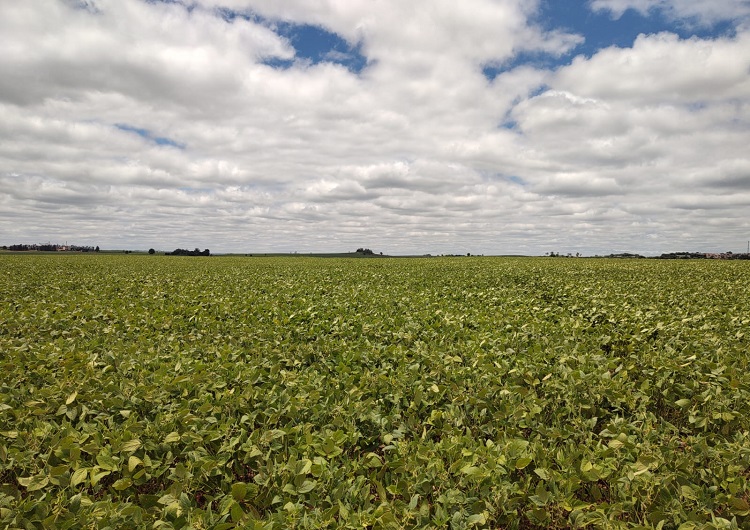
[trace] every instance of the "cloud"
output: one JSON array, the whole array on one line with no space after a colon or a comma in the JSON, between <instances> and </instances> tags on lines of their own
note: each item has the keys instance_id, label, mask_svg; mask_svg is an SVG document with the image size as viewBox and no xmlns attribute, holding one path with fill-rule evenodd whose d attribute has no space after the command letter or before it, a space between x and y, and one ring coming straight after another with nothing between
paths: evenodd
<instances>
[{"instance_id":1,"label":"cloud","mask_svg":"<svg viewBox=\"0 0 750 530\"><path fill-rule=\"evenodd\" d=\"M741 99L746 97L750 90L750 33L741 33L736 37L705 40L695 38L682 40L672 33L662 33L655 35L640 35L631 48L624 49L613 47L602 50L590 59L578 56L571 66L561 70L557 77L559 85L564 87L577 86L582 93L590 97L614 98L643 103L648 102L699 103L710 101Z\"/></svg>"},{"instance_id":2,"label":"cloud","mask_svg":"<svg viewBox=\"0 0 750 530\"><path fill-rule=\"evenodd\" d=\"M533 192L577 201L581 210L592 211L601 206L627 213L630 226L650 225L650 239L663 246L666 235L688 241L697 241L702 230L694 224L707 222L706 230L726 230L723 235L736 238L749 224L737 215L750 199L748 159L745 144L750 127L748 108L750 59L747 52L747 33L731 38L682 40L670 34L639 37L632 48L607 48L589 58L579 57L546 79L549 89L518 104L511 114L531 153L542 163L526 176ZM675 235L676 227L688 224L694 228L692 234ZM620 224L615 225L621 234L628 230ZM697 212L686 219L684 211Z\"/></svg>"},{"instance_id":3,"label":"cloud","mask_svg":"<svg viewBox=\"0 0 750 530\"><path fill-rule=\"evenodd\" d=\"M609 10L615 18L620 18L627 9L634 9L645 16L654 11L659 11L669 18L678 19L703 25L711 25L722 21L742 19L750 16L750 4L745 0L724 0L712 2L707 2L703 0L591 0L591 6L593 10Z\"/></svg>"},{"instance_id":4,"label":"cloud","mask_svg":"<svg viewBox=\"0 0 750 530\"><path fill-rule=\"evenodd\" d=\"M381 2L375 5L370 2L328 0L320 2L309 2L302 0L290 0L283 2L266 2L262 0L199 0L199 4L207 8L227 7L240 13L252 13L268 18L303 24L315 24L330 30L352 43L363 43L365 52L372 60L379 61L385 59L392 63L413 64L428 54L432 57L438 52L464 57L479 62L507 57L516 49L545 49L549 51L563 51L578 38L558 32L547 35L528 23L528 18L538 7L538 0L523 2L516 0L469 0L459 3L448 0L417 0L410 2ZM400 53L397 57L392 53L396 48Z\"/></svg>"},{"instance_id":5,"label":"cloud","mask_svg":"<svg viewBox=\"0 0 750 530\"><path fill-rule=\"evenodd\" d=\"M49 0L31 4L25 3L3 9L4 64L10 74L3 76L0 86L4 99L19 104L35 103L50 97L79 98L81 90L120 93L152 103L197 105L202 102L193 97L210 91L217 97L231 97L243 83L236 74L238 65L249 67L259 58L271 56L286 57L294 53L291 47L270 30L252 22L239 20L229 24L209 13L200 10L186 11L180 4L98 1L96 13Z\"/></svg>"},{"instance_id":6,"label":"cloud","mask_svg":"<svg viewBox=\"0 0 750 530\"><path fill-rule=\"evenodd\" d=\"M55 238L106 247L146 248L209 247L214 251L340 251L365 247L392 253L608 251L662 251L669 238L708 249L724 250L749 224L741 214L748 200L746 148L750 133L750 34L739 24L734 35L682 39L667 31L639 37L631 46L603 48L589 57L565 58L583 38L578 33L543 29L535 22L540 3L517 0L417 1L413 2L202 0L190 3L132 0L53 1L0 3L0 218L0 229L10 244ZM335 35L349 46L305 54L295 34L302 27L320 28L316 36ZM547 54L562 63L547 67L517 61L527 53ZM361 69L346 58L353 49L367 60ZM490 64L497 72L491 81L482 72Z\"/></svg>"}]
</instances>

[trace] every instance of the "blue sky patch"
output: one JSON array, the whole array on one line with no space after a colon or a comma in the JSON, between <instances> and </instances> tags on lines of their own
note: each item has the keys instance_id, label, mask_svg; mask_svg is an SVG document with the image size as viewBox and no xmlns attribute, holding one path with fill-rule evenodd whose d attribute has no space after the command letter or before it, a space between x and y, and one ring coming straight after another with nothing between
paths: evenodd
<instances>
[{"instance_id":1,"label":"blue sky patch","mask_svg":"<svg viewBox=\"0 0 750 530\"><path fill-rule=\"evenodd\" d=\"M188 194L207 194L209 195L215 193L215 189L208 187L193 187L183 186L178 188L178 190Z\"/></svg>"},{"instance_id":2,"label":"blue sky patch","mask_svg":"<svg viewBox=\"0 0 750 530\"><path fill-rule=\"evenodd\" d=\"M487 65L483 66L482 71L483 75L490 81L494 80L497 76L521 66L527 66L539 69L551 69L566 63L569 61L562 61L560 57L556 57L550 54L542 52L519 52L508 61L500 65Z\"/></svg>"},{"instance_id":3,"label":"blue sky patch","mask_svg":"<svg viewBox=\"0 0 750 530\"><path fill-rule=\"evenodd\" d=\"M485 181L492 182L498 182L502 181L523 187L527 186L528 182L520 176L494 172L485 172L479 171Z\"/></svg>"},{"instance_id":4,"label":"blue sky patch","mask_svg":"<svg viewBox=\"0 0 750 530\"><path fill-rule=\"evenodd\" d=\"M367 64L367 59L361 52L361 42L353 45L338 35L319 26L308 24L298 24L286 21L278 21L270 20L251 12L240 12L225 8L215 8L216 14L228 22L240 18L266 26L282 37L286 38L294 48L296 53L294 60L275 58L268 58L263 63L275 68L288 68L300 61L311 64L330 63L338 64L357 74L361 72Z\"/></svg>"},{"instance_id":5,"label":"blue sky patch","mask_svg":"<svg viewBox=\"0 0 750 530\"><path fill-rule=\"evenodd\" d=\"M157 145L162 146L174 147L180 149L185 149L187 145L165 137L156 136L150 131L146 129L140 128L125 124L115 124L116 128L122 131L130 133L134 133L143 138Z\"/></svg>"},{"instance_id":6,"label":"blue sky patch","mask_svg":"<svg viewBox=\"0 0 750 530\"><path fill-rule=\"evenodd\" d=\"M698 27L670 20L665 17L661 10L651 10L647 17L633 9L626 10L619 19L613 19L611 13L605 10L595 11L591 10L587 1L573 1L545 0L535 21L546 30L560 29L585 36L585 41L572 51L572 55L585 55L589 57L598 51L609 46L630 47L640 34L655 34L661 32L671 32L684 39L695 36L701 38L713 38L733 32L734 25L729 21L710 27Z\"/></svg>"},{"instance_id":7,"label":"blue sky patch","mask_svg":"<svg viewBox=\"0 0 750 530\"><path fill-rule=\"evenodd\" d=\"M92 14L96 14L99 13L99 10L94 3L89 0L68 0L69 4L78 9L82 10L87 11Z\"/></svg>"},{"instance_id":8,"label":"blue sky patch","mask_svg":"<svg viewBox=\"0 0 750 530\"><path fill-rule=\"evenodd\" d=\"M491 81L500 74L521 66L530 66L542 69L553 69L570 64L574 57L580 55L590 57L606 47L616 46L622 48L631 47L640 34L654 34L662 32L674 33L683 39L694 37L708 39L734 34L736 21L724 21L709 27L703 27L673 21L666 18L660 10L651 10L647 17L632 8L625 11L619 19L613 19L609 10L592 11L587 0L543 0L538 15L532 20L545 31L559 30L583 36L585 40L566 54L559 56L541 52L519 52L503 64L496 65L490 64L483 67L483 75Z\"/></svg>"},{"instance_id":9,"label":"blue sky patch","mask_svg":"<svg viewBox=\"0 0 750 530\"><path fill-rule=\"evenodd\" d=\"M519 126L518 122L513 119L509 118L507 119L501 123L500 127L503 128L510 130L517 130Z\"/></svg>"},{"instance_id":10,"label":"blue sky patch","mask_svg":"<svg viewBox=\"0 0 750 530\"><path fill-rule=\"evenodd\" d=\"M147 3L154 4L159 3L180 5L184 7L187 11L191 12L195 9L196 5L189 0L183 1L185 0L143 0Z\"/></svg>"},{"instance_id":11,"label":"blue sky patch","mask_svg":"<svg viewBox=\"0 0 750 530\"><path fill-rule=\"evenodd\" d=\"M296 59L309 62L310 64L329 63L340 64L355 73L359 73L366 67L367 59L361 53L361 45L359 44L353 46L336 34L317 26L305 24L301 25L287 22L280 22L270 26L278 34L288 39L296 51ZM276 60L265 62L273 66L290 66L291 61L282 61Z\"/></svg>"}]
</instances>

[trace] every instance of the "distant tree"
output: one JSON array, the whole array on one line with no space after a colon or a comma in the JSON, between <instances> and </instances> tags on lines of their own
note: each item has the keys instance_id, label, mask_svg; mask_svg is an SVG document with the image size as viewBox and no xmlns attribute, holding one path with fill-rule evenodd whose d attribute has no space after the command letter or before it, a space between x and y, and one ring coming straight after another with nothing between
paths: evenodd
<instances>
[{"instance_id":1,"label":"distant tree","mask_svg":"<svg viewBox=\"0 0 750 530\"><path fill-rule=\"evenodd\" d=\"M95 247L95 252L100 252L100 247L98 246Z\"/></svg>"},{"instance_id":2,"label":"distant tree","mask_svg":"<svg viewBox=\"0 0 750 530\"><path fill-rule=\"evenodd\" d=\"M151 255L155 254L155 249L151 248L148 250L148 254Z\"/></svg>"},{"instance_id":3,"label":"distant tree","mask_svg":"<svg viewBox=\"0 0 750 530\"><path fill-rule=\"evenodd\" d=\"M181 256L209 256L210 254L209 248L204 250L206 251L202 251L198 248L191 251L190 250L178 248L171 252L166 252L165 255L170 256L168 255Z\"/></svg>"}]
</instances>

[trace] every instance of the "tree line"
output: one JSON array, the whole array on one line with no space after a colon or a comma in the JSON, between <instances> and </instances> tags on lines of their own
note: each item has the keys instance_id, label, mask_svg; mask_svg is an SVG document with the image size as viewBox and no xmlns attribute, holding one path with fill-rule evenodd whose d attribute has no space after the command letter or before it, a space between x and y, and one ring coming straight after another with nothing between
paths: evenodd
<instances>
[{"instance_id":1,"label":"tree line","mask_svg":"<svg viewBox=\"0 0 750 530\"><path fill-rule=\"evenodd\" d=\"M46 244L15 244L7 246L2 246L2 250L17 251L40 251L49 252L60 251L83 252L99 252L100 250L99 246L91 247L93 246L69 245L52 244L48 243Z\"/></svg>"},{"instance_id":2,"label":"tree line","mask_svg":"<svg viewBox=\"0 0 750 530\"><path fill-rule=\"evenodd\" d=\"M202 251L198 248L196 248L192 251L190 250L178 248L171 252L166 252L165 255L182 256L210 256L210 250L207 248ZM148 252L153 255L152 249Z\"/></svg>"}]
</instances>

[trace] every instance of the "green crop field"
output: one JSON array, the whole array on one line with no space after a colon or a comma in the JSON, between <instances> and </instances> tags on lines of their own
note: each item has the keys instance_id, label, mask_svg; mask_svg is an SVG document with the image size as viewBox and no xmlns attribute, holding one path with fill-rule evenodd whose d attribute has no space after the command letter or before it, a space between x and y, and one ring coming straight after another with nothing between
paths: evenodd
<instances>
[{"instance_id":1,"label":"green crop field","mask_svg":"<svg viewBox=\"0 0 750 530\"><path fill-rule=\"evenodd\" d=\"M0 264L0 528L525 528L750 528L750 269L747 262L629 260L457 258L416 259L200 258L123 255L4 255Z\"/></svg>"}]
</instances>

